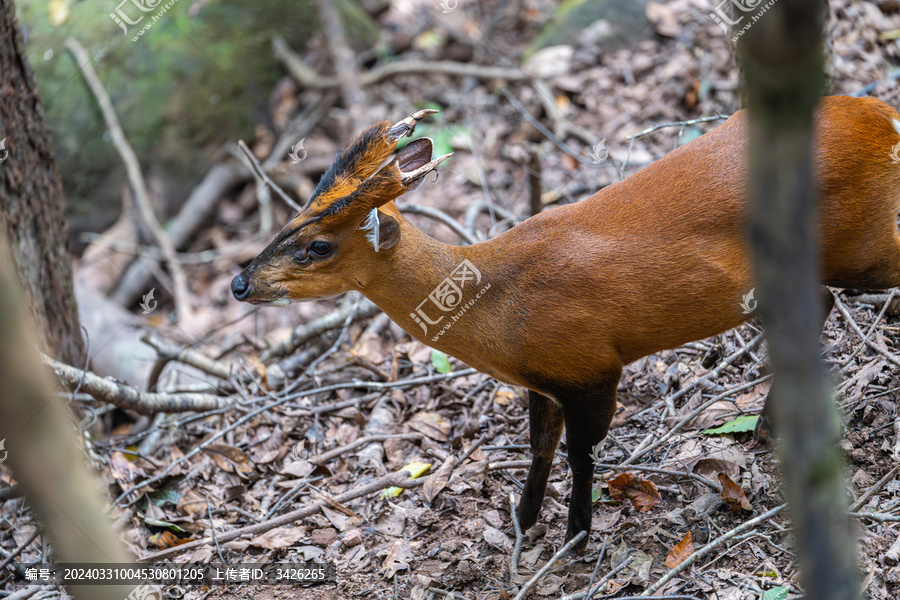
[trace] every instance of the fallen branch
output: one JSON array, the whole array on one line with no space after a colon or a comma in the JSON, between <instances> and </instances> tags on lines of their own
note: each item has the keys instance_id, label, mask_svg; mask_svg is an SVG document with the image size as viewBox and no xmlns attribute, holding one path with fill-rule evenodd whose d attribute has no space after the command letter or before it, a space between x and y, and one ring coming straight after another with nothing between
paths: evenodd
<instances>
[{"instance_id":1,"label":"fallen branch","mask_svg":"<svg viewBox=\"0 0 900 600\"><path fill-rule=\"evenodd\" d=\"M235 185L251 177L251 172L242 165L219 164L212 167L201 182L194 188L176 216L167 224L166 231L174 246L182 249L187 246L196 231L209 220L220 198ZM141 257L130 264L109 298L123 306L131 306L145 292L153 277L151 267L153 260L149 257Z\"/></svg>"},{"instance_id":2,"label":"fallen branch","mask_svg":"<svg viewBox=\"0 0 900 600\"><path fill-rule=\"evenodd\" d=\"M882 310L886 304L887 308L887 314L894 316L900 315L900 294L896 294L899 288L895 288L886 294L870 294L866 293L857 295L850 295L845 292L849 300L854 302L873 305L878 310Z\"/></svg>"},{"instance_id":3,"label":"fallen branch","mask_svg":"<svg viewBox=\"0 0 900 600\"><path fill-rule=\"evenodd\" d=\"M859 510L886 485L893 480L895 475L900 469L900 464L896 465L890 470L863 495L849 507L849 512L853 513Z\"/></svg>"},{"instance_id":4,"label":"fallen branch","mask_svg":"<svg viewBox=\"0 0 900 600\"><path fill-rule=\"evenodd\" d=\"M346 445L315 456L312 456L307 459L311 464L319 466L326 464L345 453L356 448L370 443L384 441L389 439L402 440L417 440L422 438L422 434L376 434L360 437Z\"/></svg>"},{"instance_id":5,"label":"fallen branch","mask_svg":"<svg viewBox=\"0 0 900 600\"><path fill-rule=\"evenodd\" d=\"M851 518L866 519L878 522L900 522L900 515L884 513L871 512L849 512L848 514Z\"/></svg>"},{"instance_id":6,"label":"fallen branch","mask_svg":"<svg viewBox=\"0 0 900 600\"><path fill-rule=\"evenodd\" d=\"M72 390L81 385L81 390L99 401L112 404L120 408L134 411L140 414L151 415L162 412L168 413L194 411L198 412L228 407L232 402L230 398L198 393L177 393L169 394L141 392L129 386L99 376L89 371L85 371L59 362L41 353L42 362L54 370L65 386Z\"/></svg>"},{"instance_id":7,"label":"fallen branch","mask_svg":"<svg viewBox=\"0 0 900 600\"><path fill-rule=\"evenodd\" d=\"M467 230L454 219L441 210L429 207L401 203L397 203L397 208L402 212L418 214L431 218L446 225L464 240L468 244L474 244L479 241L471 232Z\"/></svg>"},{"instance_id":8,"label":"fallen branch","mask_svg":"<svg viewBox=\"0 0 900 600\"><path fill-rule=\"evenodd\" d=\"M217 536L220 543L227 542L248 535L257 535L280 526L296 522L319 512L323 506L329 505L324 501L319 501L282 515L267 521L232 530ZM361 497L393 486L407 489L422 486L426 478L408 479L408 472L402 470L379 478L367 484L333 497L334 501L342 504ZM154 562L174 554L208 545L213 541L211 537L197 540L163 550L141 558L141 562Z\"/></svg>"},{"instance_id":9,"label":"fallen branch","mask_svg":"<svg viewBox=\"0 0 900 600\"><path fill-rule=\"evenodd\" d=\"M365 87L386 79L403 74L439 74L474 77L480 79L503 79L509 81L520 81L528 79L528 75L520 69L478 65L451 61L435 61L403 60L391 62L365 74L359 80L360 87ZM297 81L309 88L336 88L341 86L341 82L337 77L323 76L306 65L299 54L292 50L282 38L275 37L272 42L274 55Z\"/></svg>"},{"instance_id":10,"label":"fallen branch","mask_svg":"<svg viewBox=\"0 0 900 600\"><path fill-rule=\"evenodd\" d=\"M152 334L144 334L140 340L154 348L163 362L176 361L186 364L214 377L225 380L230 377L228 369L202 353L190 348L182 348L163 340Z\"/></svg>"},{"instance_id":11,"label":"fallen branch","mask_svg":"<svg viewBox=\"0 0 900 600\"><path fill-rule=\"evenodd\" d=\"M134 201L144 225L156 241L167 262L170 276L173 282L173 297L176 307L179 322L185 323L190 320L192 313L186 275L176 256L176 249L169 236L161 225L155 214L137 156L124 134L111 101L97 74L85 49L76 39L70 37L65 40L65 45L72 55L95 97L112 138L113 143L126 166L126 171L134 197Z\"/></svg>"},{"instance_id":12,"label":"fallen branch","mask_svg":"<svg viewBox=\"0 0 900 600\"><path fill-rule=\"evenodd\" d=\"M288 339L263 352L260 358L266 364L274 359L288 355L308 341L330 330L343 326L345 321L353 310L353 303L350 303L324 316L299 326L295 328ZM381 312L381 309L367 299L363 299L358 306L353 321L357 321L374 316Z\"/></svg>"},{"instance_id":13,"label":"fallen branch","mask_svg":"<svg viewBox=\"0 0 900 600\"><path fill-rule=\"evenodd\" d=\"M356 69L355 54L348 44L347 38L337 4L329 0L317 0L317 4L319 19L338 80L345 107L351 112L354 122L359 115L357 108L367 103L366 95L363 91ZM355 130L359 123L354 123Z\"/></svg>"}]
</instances>

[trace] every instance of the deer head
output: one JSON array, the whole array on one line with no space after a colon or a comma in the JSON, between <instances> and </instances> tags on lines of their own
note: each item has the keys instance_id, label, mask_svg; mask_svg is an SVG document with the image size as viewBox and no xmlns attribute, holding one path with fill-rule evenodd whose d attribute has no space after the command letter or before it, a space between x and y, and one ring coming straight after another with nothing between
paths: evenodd
<instances>
[{"instance_id":1,"label":"deer head","mask_svg":"<svg viewBox=\"0 0 900 600\"><path fill-rule=\"evenodd\" d=\"M237 300L258 304L285 305L293 301L313 300L332 296L354 289L373 261L388 260L400 241L401 234L397 209L390 203L399 196L418 187L427 175L452 154L432 160L432 141L426 137L412 141L393 155L400 139L412 134L417 122L437 110L421 110L391 126L386 120L365 130L347 149L339 152L334 162L321 179L312 197L296 217L291 220L276 237L232 282L232 293Z\"/></svg>"}]
</instances>

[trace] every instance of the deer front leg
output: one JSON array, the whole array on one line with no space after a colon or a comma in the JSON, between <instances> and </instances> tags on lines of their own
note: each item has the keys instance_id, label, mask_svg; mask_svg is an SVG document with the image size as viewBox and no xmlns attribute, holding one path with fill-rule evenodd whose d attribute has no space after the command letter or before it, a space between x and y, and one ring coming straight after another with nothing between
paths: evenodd
<instances>
[{"instance_id":1,"label":"deer front leg","mask_svg":"<svg viewBox=\"0 0 900 600\"><path fill-rule=\"evenodd\" d=\"M605 438L614 414L616 405L616 390L620 374L620 371L597 386L590 394L561 398L562 408L565 422L567 450L573 481L570 501L566 543L582 531L589 534L572 550L577 553L583 553L588 544L592 517L592 486L594 467L592 456L593 448Z\"/></svg>"},{"instance_id":2,"label":"deer front leg","mask_svg":"<svg viewBox=\"0 0 900 600\"><path fill-rule=\"evenodd\" d=\"M559 405L552 399L529 389L529 415L530 441L533 457L517 512L518 519L523 530L530 528L537 522L537 518L541 509L550 470L563 428L563 414Z\"/></svg>"}]
</instances>

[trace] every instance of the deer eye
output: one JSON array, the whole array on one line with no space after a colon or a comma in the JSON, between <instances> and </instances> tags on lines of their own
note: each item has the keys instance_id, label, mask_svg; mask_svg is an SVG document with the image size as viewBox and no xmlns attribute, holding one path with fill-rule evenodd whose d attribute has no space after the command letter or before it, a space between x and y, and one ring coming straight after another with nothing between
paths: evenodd
<instances>
[{"instance_id":1,"label":"deer eye","mask_svg":"<svg viewBox=\"0 0 900 600\"><path fill-rule=\"evenodd\" d=\"M315 241L310 244L310 250L312 253L321 257L326 256L331 253L331 248L329 244L325 242L319 241Z\"/></svg>"}]
</instances>

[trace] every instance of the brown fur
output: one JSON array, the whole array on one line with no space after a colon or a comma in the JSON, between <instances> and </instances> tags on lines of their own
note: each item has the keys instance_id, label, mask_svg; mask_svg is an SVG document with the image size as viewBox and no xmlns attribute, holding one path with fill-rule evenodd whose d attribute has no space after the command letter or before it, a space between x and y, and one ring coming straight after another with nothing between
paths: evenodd
<instances>
[{"instance_id":1,"label":"brown fur","mask_svg":"<svg viewBox=\"0 0 900 600\"><path fill-rule=\"evenodd\" d=\"M415 338L503 381L530 388L531 441L535 456L518 514L525 528L535 524L561 423L565 422L569 457L574 476L567 539L590 527L591 448L605 436L616 407L616 387L624 365L645 355L719 333L745 321L740 299L753 287L750 251L742 231L747 212L746 115L742 110L718 127L635 174L582 201L543 212L495 238L469 247L448 246L428 237L403 218L387 196L382 211L400 223L400 241L392 250L375 253L358 230L358 215L343 223L307 227L303 239L322 237L336 241L339 249L332 259L301 267L261 256L248 269L255 301L274 298L271 278L277 277L281 297L303 300L355 289L361 291ZM900 193L900 165L893 164L888 154L900 138L890 119L900 119L896 111L876 99L824 98L817 113L815 162L819 184L823 283L839 287L886 288L900 286L900 240L896 224ZM481 272L481 283L467 282L460 306L475 300L455 322L428 300L430 294L465 258ZM424 300L428 318L445 317L424 334L415 311ZM450 322L452 326L435 340L435 333Z\"/></svg>"}]
</instances>

